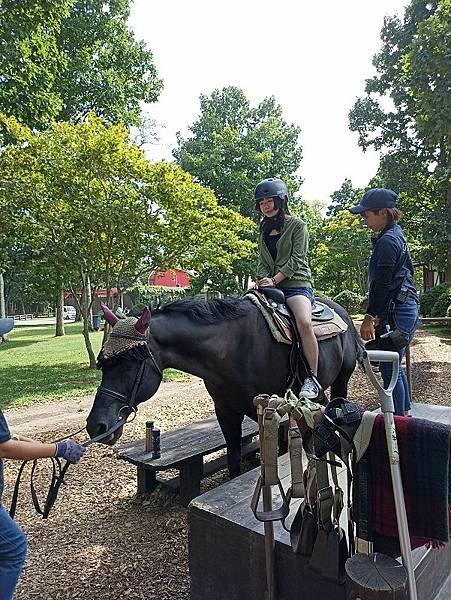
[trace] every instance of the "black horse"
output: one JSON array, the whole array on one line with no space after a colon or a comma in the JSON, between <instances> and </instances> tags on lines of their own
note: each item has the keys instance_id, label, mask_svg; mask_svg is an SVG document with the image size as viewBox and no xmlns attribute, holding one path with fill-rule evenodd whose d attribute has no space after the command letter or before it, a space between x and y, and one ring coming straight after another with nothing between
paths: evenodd
<instances>
[{"instance_id":1,"label":"black horse","mask_svg":"<svg viewBox=\"0 0 451 600\"><path fill-rule=\"evenodd\" d=\"M101 351L99 365L102 369L102 382L87 420L87 430L91 437L98 436L112 428L131 400L135 406L153 396L161 383L163 369L170 367L201 377L214 402L216 414L226 442L228 467L231 477L240 473L241 426L245 414L256 420L253 397L261 393L284 395L287 386L290 345L275 342L259 309L246 297L204 301L185 299L167 305L155 311L150 325L150 310L146 310L135 325L135 343L132 336L115 333L121 326L115 325L112 335L120 341L122 337L127 345L136 346L107 358ZM356 365L359 343L353 324L345 310L334 302L326 301L348 323L348 331L320 343L318 378L324 389L331 388L331 398L346 397L348 381ZM107 440L111 445L121 436L121 427ZM103 309L111 318L118 320L107 308ZM114 323L106 314L108 322Z\"/></svg>"}]
</instances>

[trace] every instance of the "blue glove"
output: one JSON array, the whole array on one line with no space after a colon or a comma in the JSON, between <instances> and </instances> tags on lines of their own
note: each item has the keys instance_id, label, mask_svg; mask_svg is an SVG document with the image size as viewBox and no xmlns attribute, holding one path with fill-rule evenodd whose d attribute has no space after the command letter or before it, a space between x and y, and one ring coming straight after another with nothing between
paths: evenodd
<instances>
[{"instance_id":1,"label":"blue glove","mask_svg":"<svg viewBox=\"0 0 451 600\"><path fill-rule=\"evenodd\" d=\"M86 451L86 448L77 442L71 439L67 439L56 443L56 451L54 456L57 457L63 458L67 460L72 463L77 463Z\"/></svg>"}]
</instances>

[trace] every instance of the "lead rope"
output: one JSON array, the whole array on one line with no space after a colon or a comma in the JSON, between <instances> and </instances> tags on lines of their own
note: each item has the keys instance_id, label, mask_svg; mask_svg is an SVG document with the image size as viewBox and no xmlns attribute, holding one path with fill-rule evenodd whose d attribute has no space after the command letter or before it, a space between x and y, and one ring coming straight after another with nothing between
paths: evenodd
<instances>
[{"instance_id":1,"label":"lead rope","mask_svg":"<svg viewBox=\"0 0 451 600\"><path fill-rule=\"evenodd\" d=\"M58 457L50 457L52 464L52 475L43 509L38 498L34 484L34 475L39 458L32 461L32 467L30 477L30 491L34 507L37 513L41 515L43 519L47 519L51 509L55 502L60 488L64 481L64 477L72 462L66 461L63 467L61 461ZM95 437L85 441L81 445L86 448L95 443L99 442L113 434L115 431L128 422L128 415L133 414L132 421L136 415L136 409L133 405L135 397L143 376L146 361L143 361L136 377L128 405L124 405L119 412L118 419L114 425L110 427L107 431ZM16 511L20 485L22 476L25 466L29 461L23 461L19 469L15 484L9 512L12 519L14 519ZM85 430L85 427L76 432L51 443L57 443L63 439L71 438ZM130 410L129 414L125 417L120 415L124 408ZM155 364L155 359L151 356L152 359Z\"/></svg>"},{"instance_id":2,"label":"lead rope","mask_svg":"<svg viewBox=\"0 0 451 600\"><path fill-rule=\"evenodd\" d=\"M43 508L42 507L37 494L34 483L34 478L35 472L39 459L33 459L30 476L30 492L35 510L43 519L47 519L51 509L55 502L60 488L64 482L64 477L68 469L73 464L67 460L62 467L62 461L57 457L49 457L52 464L52 472L51 479ZM25 460L21 464L16 480L13 492L9 513L10 516L13 520L16 512L21 480L25 467L30 461ZM127 418L120 417L114 426L102 434L84 442L81 445L88 447L92 444L100 441L106 437L108 437L121 426L127 422ZM72 438L86 429L84 427L76 432L50 443L56 443L65 439Z\"/></svg>"}]
</instances>

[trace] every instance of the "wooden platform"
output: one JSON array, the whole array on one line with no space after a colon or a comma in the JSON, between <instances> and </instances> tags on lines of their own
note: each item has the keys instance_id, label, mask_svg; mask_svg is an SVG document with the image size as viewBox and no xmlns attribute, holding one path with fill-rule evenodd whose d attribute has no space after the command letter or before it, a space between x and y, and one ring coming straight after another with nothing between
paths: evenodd
<instances>
[{"instance_id":1,"label":"wooden platform","mask_svg":"<svg viewBox=\"0 0 451 600\"><path fill-rule=\"evenodd\" d=\"M265 600L265 572L263 524L256 520L250 508L251 498L261 469L257 468L193 500L189 506L189 562L191 578L191 600ZM289 535L279 523L275 523L276 555L276 571L279 600L346 600L344 587L325 580L308 566L308 559L294 554L291 549ZM416 549L413 554L418 590L418 598L432 600L438 595L451 569L451 544L445 549L437 550L422 548ZM451 424L451 407L414 404L413 409L414 416ZM290 484L288 456L279 457L279 473L284 489ZM295 514L300 499L292 502L291 515ZM277 496L274 492L274 505L277 506Z\"/></svg>"},{"instance_id":2,"label":"wooden platform","mask_svg":"<svg viewBox=\"0 0 451 600\"><path fill-rule=\"evenodd\" d=\"M151 493L159 483L179 490L183 502L187 503L200 493L200 483L202 478L226 466L226 459L223 457L204 463L204 457L224 448L226 444L216 417L212 416L206 420L192 423L184 427L175 429L162 433L160 438L161 452L161 457L153 460L151 453L145 453L145 440L141 439L118 447L116 451L118 457L137 466L138 493ZM242 428L242 456L255 453L259 446L257 442L252 442L252 438L258 434L258 424L245 416ZM179 470L179 476L171 479L161 478L156 473L174 469Z\"/></svg>"}]
</instances>

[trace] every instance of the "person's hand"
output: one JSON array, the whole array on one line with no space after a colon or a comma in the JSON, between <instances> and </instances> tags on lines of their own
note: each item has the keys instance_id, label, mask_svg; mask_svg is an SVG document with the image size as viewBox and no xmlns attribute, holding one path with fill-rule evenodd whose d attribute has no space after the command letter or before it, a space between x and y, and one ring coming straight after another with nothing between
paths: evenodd
<instances>
[{"instance_id":1,"label":"person's hand","mask_svg":"<svg viewBox=\"0 0 451 600\"><path fill-rule=\"evenodd\" d=\"M372 320L367 320L365 319L362 323L360 329L360 334L363 340L365 341L369 341L375 339L375 330L374 321Z\"/></svg>"},{"instance_id":2,"label":"person's hand","mask_svg":"<svg viewBox=\"0 0 451 600\"><path fill-rule=\"evenodd\" d=\"M56 443L55 457L63 458L67 460L72 463L77 463L86 451L86 448L77 442L71 439L67 439Z\"/></svg>"},{"instance_id":3,"label":"person's hand","mask_svg":"<svg viewBox=\"0 0 451 600\"><path fill-rule=\"evenodd\" d=\"M275 284L273 279L269 277L265 277L256 281L258 287L275 287Z\"/></svg>"}]
</instances>

